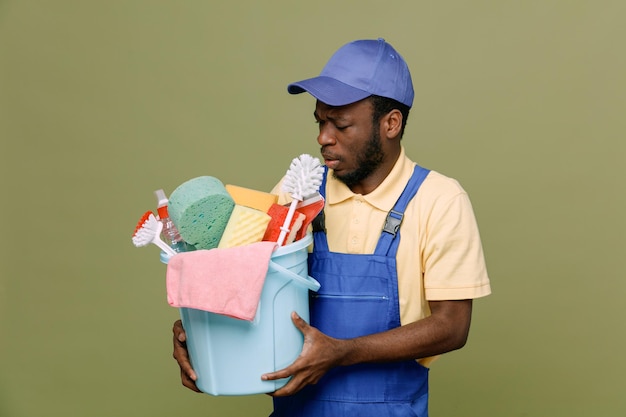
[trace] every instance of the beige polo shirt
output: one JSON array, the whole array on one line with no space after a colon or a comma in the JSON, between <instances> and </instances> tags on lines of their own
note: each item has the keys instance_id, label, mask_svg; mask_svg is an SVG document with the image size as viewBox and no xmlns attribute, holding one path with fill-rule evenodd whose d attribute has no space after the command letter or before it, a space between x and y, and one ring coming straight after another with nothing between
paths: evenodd
<instances>
[{"instance_id":1,"label":"beige polo shirt","mask_svg":"<svg viewBox=\"0 0 626 417\"><path fill-rule=\"evenodd\" d=\"M401 324L408 324L430 315L428 301L471 299L488 295L491 291L478 229L472 207L467 194L456 180L447 177L435 171L431 171L406 209L400 231L401 237L397 255L398 284ZM412 174L415 164L407 157L403 148L401 154L389 175L378 188L366 195L355 194L345 185L328 174L326 193L325 218L329 251L355 254L374 253L387 214L393 207ZM420 361L426 365L430 360Z\"/></svg>"}]
</instances>

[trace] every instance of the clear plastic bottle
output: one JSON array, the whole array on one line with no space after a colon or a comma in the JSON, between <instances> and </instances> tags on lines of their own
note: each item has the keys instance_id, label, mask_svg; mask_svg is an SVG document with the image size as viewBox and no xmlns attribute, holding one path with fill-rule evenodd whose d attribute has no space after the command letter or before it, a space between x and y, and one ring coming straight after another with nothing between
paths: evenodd
<instances>
[{"instance_id":1,"label":"clear plastic bottle","mask_svg":"<svg viewBox=\"0 0 626 417\"><path fill-rule=\"evenodd\" d=\"M195 247L185 242L180 235L176 227L170 218L168 212L168 200L163 190L159 189L154 192L158 202L157 205L157 209L159 220L163 225L161 236L164 242L165 242L177 252L185 252L195 250Z\"/></svg>"}]
</instances>

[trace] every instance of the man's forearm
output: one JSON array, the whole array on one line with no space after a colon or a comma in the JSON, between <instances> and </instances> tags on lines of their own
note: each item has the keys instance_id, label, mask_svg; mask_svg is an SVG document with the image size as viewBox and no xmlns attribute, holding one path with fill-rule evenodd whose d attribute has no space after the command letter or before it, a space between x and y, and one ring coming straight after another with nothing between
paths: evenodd
<instances>
[{"instance_id":1,"label":"man's forearm","mask_svg":"<svg viewBox=\"0 0 626 417\"><path fill-rule=\"evenodd\" d=\"M457 301L446 301L430 302L431 316L409 324L384 332L352 339L342 340L339 343L340 356L338 365L342 366L368 362L384 362L417 359L441 354L463 347L467 339L471 320L472 300L461 300Z\"/></svg>"}]
</instances>

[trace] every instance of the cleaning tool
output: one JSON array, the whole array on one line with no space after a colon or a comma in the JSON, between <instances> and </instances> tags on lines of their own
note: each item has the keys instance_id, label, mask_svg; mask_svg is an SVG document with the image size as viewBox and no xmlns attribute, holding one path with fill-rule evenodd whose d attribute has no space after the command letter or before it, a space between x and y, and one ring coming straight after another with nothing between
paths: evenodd
<instances>
[{"instance_id":1,"label":"cleaning tool","mask_svg":"<svg viewBox=\"0 0 626 417\"><path fill-rule=\"evenodd\" d=\"M267 212L271 205L278 202L278 195L273 194L251 189L230 184L226 184L225 187L226 191L230 194L236 204L256 209L265 212Z\"/></svg>"},{"instance_id":2,"label":"cleaning tool","mask_svg":"<svg viewBox=\"0 0 626 417\"><path fill-rule=\"evenodd\" d=\"M168 211L168 200L163 189L159 189L154 192L155 196L157 199L157 210L159 223L162 223L163 227L161 234L161 239L165 242L178 253L194 250L193 246L187 244L182 238L178 230L169 216Z\"/></svg>"},{"instance_id":3,"label":"cleaning tool","mask_svg":"<svg viewBox=\"0 0 626 417\"><path fill-rule=\"evenodd\" d=\"M159 247L159 248L170 256L174 256L176 252L160 238L163 225L159 222L151 211L147 211L139 221L135 229L132 239L132 241L136 247L142 247L152 243Z\"/></svg>"},{"instance_id":4,"label":"cleaning tool","mask_svg":"<svg viewBox=\"0 0 626 417\"><path fill-rule=\"evenodd\" d=\"M229 220L219 243L218 248L227 248L247 245L253 243L260 242L264 234L271 219L270 215L262 211L252 208L236 204L232 212Z\"/></svg>"},{"instance_id":5,"label":"cleaning tool","mask_svg":"<svg viewBox=\"0 0 626 417\"><path fill-rule=\"evenodd\" d=\"M275 243L271 242L258 242L253 244L223 249L203 250L180 254L169 261L166 276L167 299L170 306L191 308L228 316L243 320L252 321L255 316Z\"/></svg>"},{"instance_id":6,"label":"cleaning tool","mask_svg":"<svg viewBox=\"0 0 626 417\"><path fill-rule=\"evenodd\" d=\"M309 322L309 293L320 289L320 284L308 275L308 247L314 239L308 235L301 241L275 249L276 242L262 242L240 247L183 253L171 258L166 277L168 303L173 306L188 304L195 308L179 307L181 319L187 336L186 340L190 361L197 376L196 385L202 392L213 395L247 395L272 392L287 384L289 378L272 381L261 380L260 375L286 367L296 359L302 351L304 338L301 332L292 324L291 313L295 311L304 321ZM220 306L224 308L220 314L209 312ZM263 280L260 298L257 290ZM188 275L198 272L199 276Z\"/></svg>"},{"instance_id":7,"label":"cleaning tool","mask_svg":"<svg viewBox=\"0 0 626 417\"><path fill-rule=\"evenodd\" d=\"M318 191L314 196L306 198L304 201L300 202L297 206L296 211L305 214L305 219L302 226L296 235L295 240L299 240L303 238L308 231L308 227L317 216L323 209L325 204L325 200L322 195Z\"/></svg>"},{"instance_id":8,"label":"cleaning tool","mask_svg":"<svg viewBox=\"0 0 626 417\"><path fill-rule=\"evenodd\" d=\"M262 240L267 241L277 242L281 231L281 227L284 223L289 211L289 207L277 204L272 204L267 213L271 218L263 237ZM288 244L292 241L296 240L297 233L299 233L303 224L307 217L296 208L289 226L290 231L289 231L284 240L284 244Z\"/></svg>"},{"instance_id":9,"label":"cleaning tool","mask_svg":"<svg viewBox=\"0 0 626 417\"><path fill-rule=\"evenodd\" d=\"M303 154L298 157L293 159L287 172L282 185L282 190L290 194L293 200L290 205L288 214L283 225L277 242L278 246L282 246L286 236L289 231L289 226L298 203L317 192L321 184L324 171L319 159L307 154Z\"/></svg>"},{"instance_id":10,"label":"cleaning tool","mask_svg":"<svg viewBox=\"0 0 626 417\"><path fill-rule=\"evenodd\" d=\"M234 208L235 202L226 190L223 184L219 179L209 176L201 176L187 181L177 187L171 194L169 198L168 211L182 238L197 249L212 249L217 247Z\"/></svg>"}]
</instances>

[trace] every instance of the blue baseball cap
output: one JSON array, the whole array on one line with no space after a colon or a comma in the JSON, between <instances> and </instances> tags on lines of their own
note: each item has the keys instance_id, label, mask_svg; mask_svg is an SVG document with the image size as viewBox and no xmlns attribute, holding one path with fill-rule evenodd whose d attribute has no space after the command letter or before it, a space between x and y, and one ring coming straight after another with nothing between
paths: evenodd
<instances>
[{"instance_id":1,"label":"blue baseball cap","mask_svg":"<svg viewBox=\"0 0 626 417\"><path fill-rule=\"evenodd\" d=\"M298 94L306 91L325 104L333 106L342 106L356 102L372 95L376 95L393 99L410 107L413 103L414 93L410 72L404 59L392 46L383 39L373 40L356 40L345 45L335 52L322 70L319 76L289 84L287 89L290 94Z\"/></svg>"}]
</instances>

